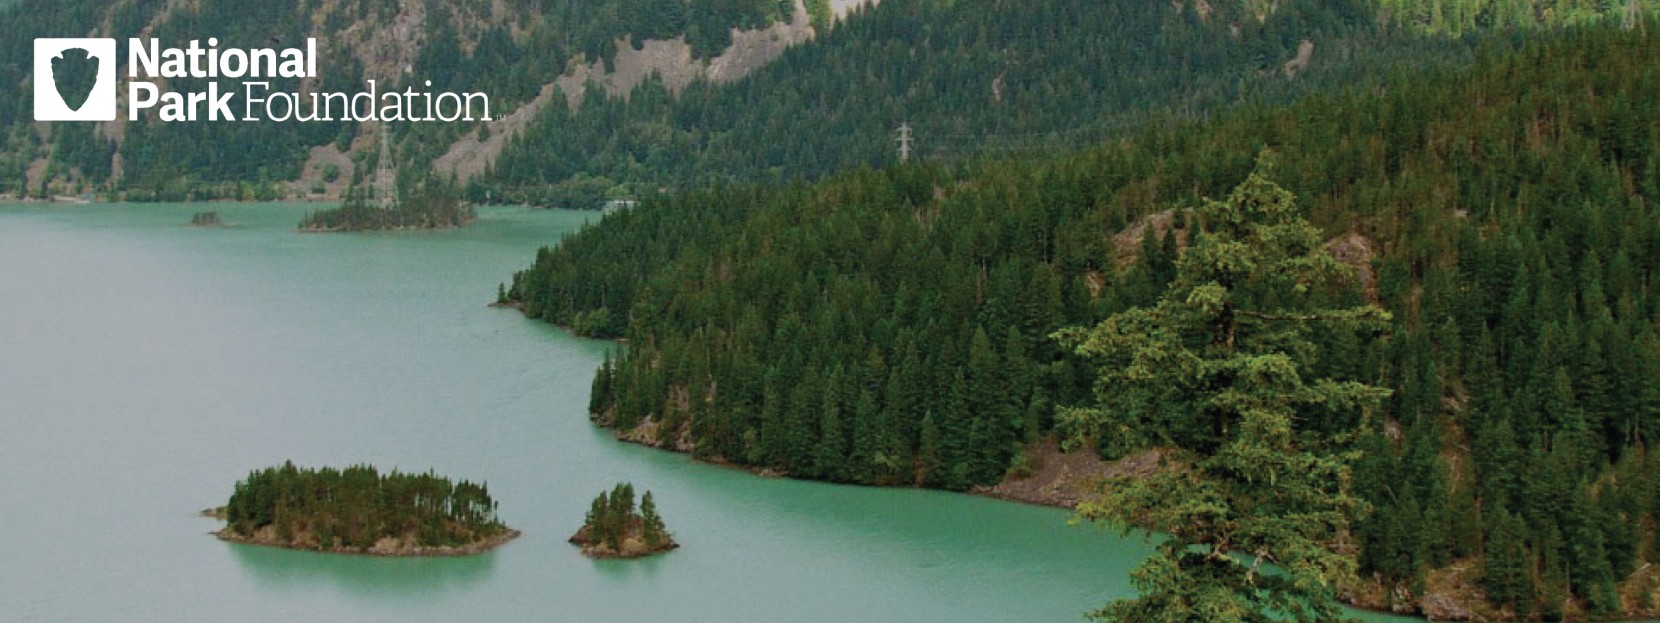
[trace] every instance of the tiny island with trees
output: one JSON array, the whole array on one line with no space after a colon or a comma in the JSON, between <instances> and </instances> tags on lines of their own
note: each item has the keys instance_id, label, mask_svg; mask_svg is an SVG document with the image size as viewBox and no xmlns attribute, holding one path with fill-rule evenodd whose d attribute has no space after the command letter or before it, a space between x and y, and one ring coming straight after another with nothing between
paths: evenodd
<instances>
[{"instance_id":1,"label":"tiny island with trees","mask_svg":"<svg viewBox=\"0 0 1660 623\"><path fill-rule=\"evenodd\" d=\"M217 211L204 211L193 213L190 225L196 227L221 227L224 225Z\"/></svg>"},{"instance_id":2,"label":"tiny island with trees","mask_svg":"<svg viewBox=\"0 0 1660 623\"><path fill-rule=\"evenodd\" d=\"M608 493L602 491L593 501L583 526L568 540L573 544L581 546L583 554L593 558L639 558L671 550L680 547L667 531L655 505L652 494L648 491L642 497L636 510L633 484L621 482Z\"/></svg>"},{"instance_id":3,"label":"tiny island with trees","mask_svg":"<svg viewBox=\"0 0 1660 623\"><path fill-rule=\"evenodd\" d=\"M437 178L430 173L401 175L393 155L393 149L383 128L380 139L380 153L375 160L377 168L369 180L354 176L354 180L340 207L312 212L299 223L298 229L303 232L343 232L377 230L449 229L462 227L476 220L476 212L471 203L461 199L453 184ZM399 191L400 185L414 188L414 192L406 194Z\"/></svg>"},{"instance_id":4,"label":"tiny island with trees","mask_svg":"<svg viewBox=\"0 0 1660 623\"><path fill-rule=\"evenodd\" d=\"M376 202L360 196L351 196L338 208L316 211L305 217L297 227L302 232L341 232L387 230L423 230L460 228L476 220L476 210L471 204L461 200L451 188L442 184L428 183L416 194L394 202Z\"/></svg>"},{"instance_id":5,"label":"tiny island with trees","mask_svg":"<svg viewBox=\"0 0 1660 623\"><path fill-rule=\"evenodd\" d=\"M325 552L390 556L451 556L484 553L520 535L497 518L497 502L490 496L487 485L463 480L458 482L433 474L382 473L367 464L343 468L299 468L287 461L281 466L251 472L245 481L238 482L226 506L205 512L228 522L215 536L227 541Z\"/></svg>"}]
</instances>

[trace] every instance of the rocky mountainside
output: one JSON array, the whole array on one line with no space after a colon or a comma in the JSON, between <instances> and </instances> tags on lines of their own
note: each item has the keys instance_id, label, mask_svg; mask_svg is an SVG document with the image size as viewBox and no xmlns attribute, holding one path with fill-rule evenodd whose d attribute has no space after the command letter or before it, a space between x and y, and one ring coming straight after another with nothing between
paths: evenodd
<instances>
[{"instance_id":1,"label":"rocky mountainside","mask_svg":"<svg viewBox=\"0 0 1660 623\"><path fill-rule=\"evenodd\" d=\"M427 164L466 177L492 160L508 137L560 90L573 105L591 83L607 94L624 95L649 74L680 84L700 78L716 82L734 81L776 58L785 48L804 42L818 29L875 0L782 4L770 1L689 0L677 8L636 0L573 4L546 0L372 0L366 3L325 0L250 5L226 0L29 0L1 10L18 31L58 37L113 37L121 41L123 65L126 37L155 37L168 46L215 37L222 47L285 47L316 37L320 54L320 77L273 85L297 92L361 91L366 80L400 88L432 81L433 89L489 93L495 122L394 127L400 162ZM7 41L0 82L17 86L0 99L0 193L38 195L119 192L134 198L337 198L359 174L370 171L380 133L379 125L341 122L248 124L244 127L126 121L124 112L116 121L91 124L32 122L32 36ZM124 65L118 93L126 92Z\"/></svg>"},{"instance_id":2,"label":"rocky mountainside","mask_svg":"<svg viewBox=\"0 0 1660 623\"><path fill-rule=\"evenodd\" d=\"M321 57L319 79L275 80L272 89L293 92L359 91L371 79L385 92L432 81L431 91L479 91L491 96L492 122L387 124L405 183L433 174L466 184L469 197L581 208L716 182L814 178L851 167L891 165L899 160L895 129L910 125L915 156L948 160L1075 147L1110 140L1162 116L1205 117L1247 101L1280 101L1387 66L1465 58L1483 37L1543 26L1590 23L1614 15L1634 21L1660 1L1527 0L1523 2L1407 0L1149 0L962 3L955 0L615 0L576 3L553 0L314 0L250 4L226 0L21 0L0 12L15 31L40 36L154 37L169 43L217 37L223 47L271 47L317 38ZM381 125L346 122L288 123L34 123L30 36L0 41L0 113L0 195L100 194L135 200L337 198L377 166ZM198 81L177 78L169 86L184 88Z\"/></svg>"}]
</instances>

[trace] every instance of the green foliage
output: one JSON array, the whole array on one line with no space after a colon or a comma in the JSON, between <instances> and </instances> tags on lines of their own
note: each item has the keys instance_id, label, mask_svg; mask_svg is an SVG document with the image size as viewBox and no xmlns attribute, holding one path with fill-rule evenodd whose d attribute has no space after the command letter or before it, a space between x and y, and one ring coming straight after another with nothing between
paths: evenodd
<instances>
[{"instance_id":1,"label":"green foliage","mask_svg":"<svg viewBox=\"0 0 1660 623\"><path fill-rule=\"evenodd\" d=\"M1458 58L1468 53L1468 42L1441 41L1380 27L1368 0L1283 0L1261 19L1242 0L1213 0L1203 17L1195 4L1153 0L1050 0L1042 3L886 0L809 43L790 50L766 68L735 84L695 81L676 95L655 78L613 98L591 87L576 109L548 105L507 147L480 184L497 195L539 205L592 207L599 178L620 189L620 196L647 196L661 189L695 189L728 182L775 183L899 161L890 132L903 121L916 128L916 157L953 161L984 155L1049 151L1096 142L1150 122L1157 112L1202 116L1246 100L1280 101L1316 85L1352 79L1361 67L1405 56ZM1297 53L1304 37L1319 42L1313 66L1294 81L1280 70ZM806 3L815 25L829 19L828 1Z\"/></svg>"},{"instance_id":2,"label":"green foliage","mask_svg":"<svg viewBox=\"0 0 1660 623\"><path fill-rule=\"evenodd\" d=\"M429 178L413 196L405 197L388 209L362 199L349 197L343 205L337 208L316 211L308 215L298 225L299 229L309 231L349 231L415 229L440 229L461 227L476 220L476 211L472 204L460 200L453 188Z\"/></svg>"},{"instance_id":3,"label":"green foliage","mask_svg":"<svg viewBox=\"0 0 1660 623\"><path fill-rule=\"evenodd\" d=\"M1593 24L1608 18L1633 19L1644 10L1660 9L1660 4L1651 0L1380 0L1384 15L1401 25L1431 33L1455 35L1483 28L1504 29L1519 29Z\"/></svg>"},{"instance_id":4,"label":"green foliage","mask_svg":"<svg viewBox=\"0 0 1660 623\"><path fill-rule=\"evenodd\" d=\"M496 117L531 99L577 58L612 62L617 39L685 37L698 59L722 52L731 42L730 28L760 28L791 17L776 0L606 0L599 2L516 0L496 2L420 2L422 41L408 74L377 81L376 89L383 94L432 83L431 91L487 92ZM110 188L115 141L94 136L95 124L52 124L46 142L54 146L50 181L79 180L90 190L110 190L130 200L181 201L214 198L244 199L236 184L247 183L274 190L281 184L298 178L313 146L351 144L360 125L342 120L298 123L163 123L148 115L125 127L120 150L124 176ZM319 39L321 84L306 84L306 92L362 92L368 73L339 35L370 24L385 25L410 7L395 0L269 2L252 4L235 0L201 0L179 10L163 0L26 0L0 6L0 17L16 32L67 33L116 37L124 46L116 57L125 64L125 39L143 34L173 44L213 33L222 48L290 46L312 35ZM0 94L0 171L24 171L38 152L30 112L31 89L13 87ZM406 123L392 126L410 161L423 167L476 127L469 123ZM23 86L30 77L31 39L16 36L0 45L0 83ZM301 92L298 78L270 78L270 91ZM0 192L23 192L21 175L0 175ZM170 88L202 91L205 79L172 78Z\"/></svg>"},{"instance_id":5,"label":"green foliage","mask_svg":"<svg viewBox=\"0 0 1660 623\"><path fill-rule=\"evenodd\" d=\"M1156 445L1167 449L1159 475L1114 481L1100 499L1080 504L1080 515L1130 531L1143 527L1168 535L1155 555L1132 573L1139 597L1115 602L1096 615L1107 621L1330 621L1340 618L1334 598L1338 583L1353 580L1355 561L1336 550L1366 506L1349 489L1352 433L1390 392L1350 380L1316 376L1310 365L1320 354L1315 333L1381 331L1390 315L1373 305L1336 306L1354 272L1326 251L1319 231L1300 216L1291 193L1269 181L1266 160L1255 171L1223 201L1209 201L1198 211L1202 226L1177 262L1176 275L1156 304L1119 312L1093 328L1070 328L1056 335L1079 354L1102 362L1094 407L1067 410L1076 438L1130 437L1132 446ZM1311 427L1309 421L1339 422L1336 426ZM1261 569L1266 562L1279 565L1279 573Z\"/></svg>"},{"instance_id":6,"label":"green foliage","mask_svg":"<svg viewBox=\"0 0 1660 623\"><path fill-rule=\"evenodd\" d=\"M831 29L829 1L808 0L806 9L820 37L738 84L693 83L676 97L657 79L611 98L593 88L578 110L546 105L479 182L475 201L490 197L553 206L592 208L604 200L703 186L712 181L772 181L895 162L889 130L906 120L916 128L918 156L955 160L981 154L1043 151L1095 141L1147 123L1161 111L1201 118L1249 99L1279 102L1318 86L1349 82L1373 65L1413 58L1464 58L1474 42L1520 28L1591 25L1627 15L1622 3L1609 0L1217 0L1201 4L1150 0L963 3L952 0L888 0ZM425 2L422 34L408 73L388 79L336 35L390 22L410 7L394 1L265 3L204 0L177 11L161 0L28 0L0 9L0 15L18 32L88 33L122 39L142 33L174 42L212 31L224 46L261 47L319 37L321 84L304 85L306 91L357 92L372 75L381 93L406 89L488 93L498 118L531 100L578 60L613 66L618 45L684 36L697 60L725 52L734 28L759 28L793 18L794 3L775 0L541 0ZM49 154L48 182L144 200L244 199L242 184L256 185L266 197L287 193L316 146L350 147L361 127L355 123L162 123L149 116L124 127L119 147L123 176L113 179L116 144L90 124L54 124L46 137L36 136L29 121L29 89L0 94L0 192L19 193L35 156ZM390 127L409 166L423 169L465 136L488 137L482 123L399 123ZM1311 65L1289 80L1284 69L1306 39L1316 46ZM0 83L25 85L29 63L0 61ZM28 38L0 43L0 59L29 59ZM299 80L277 78L271 90L302 91ZM201 88L201 80L173 79L176 88ZM1634 0L1654 13L1656 0Z\"/></svg>"},{"instance_id":7,"label":"green foliage","mask_svg":"<svg viewBox=\"0 0 1660 623\"><path fill-rule=\"evenodd\" d=\"M1653 536L1660 454L1647 450L1660 431L1660 211L1660 109L1641 93L1660 92L1660 41L1636 31L1596 26L1485 48L1467 68L1411 67L1286 105L1252 105L1206 122L1159 121L1122 141L1060 156L953 165L934 162L841 174L822 182L712 188L644 201L541 251L506 292L532 317L568 325L578 313L611 310L604 337L627 337L628 347L604 367L591 410L602 423L628 430L648 421L686 433L699 455L816 478L961 489L997 481L1013 462L1015 443L1056 429L1051 407L1091 403L1099 363L1070 355L1045 337L1064 326L1092 326L1126 309L1157 307L1182 268L1179 251L1214 223L1203 198L1226 196L1254 167L1252 156L1269 144L1280 157L1274 176L1319 231L1318 243L1355 270L1362 288L1308 292L1326 309L1357 309L1370 302L1392 312L1386 339L1319 327L1282 338L1300 379L1356 379L1394 391L1368 422L1337 416L1297 419L1294 451L1326 455L1313 441L1357 433L1352 492L1375 510L1352 527L1360 573L1406 590L1449 560L1497 555L1498 568L1525 559L1532 583L1499 569L1494 581L1519 610L1542 614L1569 599L1608 608L1608 578L1617 585L1655 555L1637 546ZM1170 397L1112 417L1117 429L1097 437L1109 456L1151 443L1219 451L1232 439L1204 420L1173 383ZM1522 538L1491 547L1502 509L1520 520ZM1245 301L1270 311L1302 301L1244 291ZM1217 300L1217 290L1193 285L1197 303ZM1284 371L1283 359L1265 358L1263 371Z\"/></svg>"},{"instance_id":8,"label":"green foliage","mask_svg":"<svg viewBox=\"0 0 1660 623\"><path fill-rule=\"evenodd\" d=\"M579 312L574 315L570 328L573 333L579 336L588 337L600 335L612 326L613 322L609 308L602 307L598 309Z\"/></svg>"},{"instance_id":9,"label":"green foliage","mask_svg":"<svg viewBox=\"0 0 1660 623\"><path fill-rule=\"evenodd\" d=\"M635 504L635 492L632 483L619 483L609 492L601 492L592 502L582 527L572 539L575 543L607 547L612 554L625 552L624 542L631 538L640 538L650 552L674 545L658 512L651 491L645 492L636 511Z\"/></svg>"},{"instance_id":10,"label":"green foliage","mask_svg":"<svg viewBox=\"0 0 1660 623\"><path fill-rule=\"evenodd\" d=\"M641 500L640 509L640 518L642 526L642 534L647 546L654 548L660 546L669 538L662 520L656 509L655 503L651 492L647 490Z\"/></svg>"},{"instance_id":11,"label":"green foliage","mask_svg":"<svg viewBox=\"0 0 1660 623\"><path fill-rule=\"evenodd\" d=\"M237 534L248 538L271 526L283 540L309 535L308 541L293 543L322 549L343 548L365 550L383 538L414 538L414 544L422 546L460 546L476 543L506 531L496 516L497 502L489 496L488 486L426 474L380 473L372 466L352 466L342 470L299 468L286 461L283 466L253 472L238 484L226 507L228 527Z\"/></svg>"}]
</instances>

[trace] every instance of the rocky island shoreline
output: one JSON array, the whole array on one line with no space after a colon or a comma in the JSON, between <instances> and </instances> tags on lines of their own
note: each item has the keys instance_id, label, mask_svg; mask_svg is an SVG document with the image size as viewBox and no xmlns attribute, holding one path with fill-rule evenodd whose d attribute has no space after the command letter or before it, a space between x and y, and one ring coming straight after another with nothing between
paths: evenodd
<instances>
[{"instance_id":1,"label":"rocky island shoreline","mask_svg":"<svg viewBox=\"0 0 1660 623\"><path fill-rule=\"evenodd\" d=\"M464 556L485 553L518 537L522 533L501 523L496 515L497 502L490 497L487 486L464 480L457 482L432 474L379 473L374 467L360 465L338 470L332 468L304 469L287 464L254 472L238 484L226 506L205 510L200 514L226 522L225 527L211 533L223 541L319 552L380 556Z\"/></svg>"},{"instance_id":2,"label":"rocky island shoreline","mask_svg":"<svg viewBox=\"0 0 1660 623\"><path fill-rule=\"evenodd\" d=\"M594 559L622 558L627 559L644 557L669 551L679 547L665 528L651 493L647 491L641 499L637 510L634 504L634 490L631 483L620 483L609 494L602 492L593 502L583 525L568 541L580 547L583 554Z\"/></svg>"}]
</instances>

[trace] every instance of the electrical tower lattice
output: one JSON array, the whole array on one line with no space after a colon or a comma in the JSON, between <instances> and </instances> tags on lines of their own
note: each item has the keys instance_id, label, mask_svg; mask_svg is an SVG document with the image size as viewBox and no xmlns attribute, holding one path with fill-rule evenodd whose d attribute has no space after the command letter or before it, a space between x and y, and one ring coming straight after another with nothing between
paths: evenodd
<instances>
[{"instance_id":1,"label":"electrical tower lattice","mask_svg":"<svg viewBox=\"0 0 1660 623\"><path fill-rule=\"evenodd\" d=\"M380 208L390 210L396 207L399 201L396 177L396 168L393 161L388 129L383 124L380 134L380 150L375 181L375 198Z\"/></svg>"}]
</instances>

